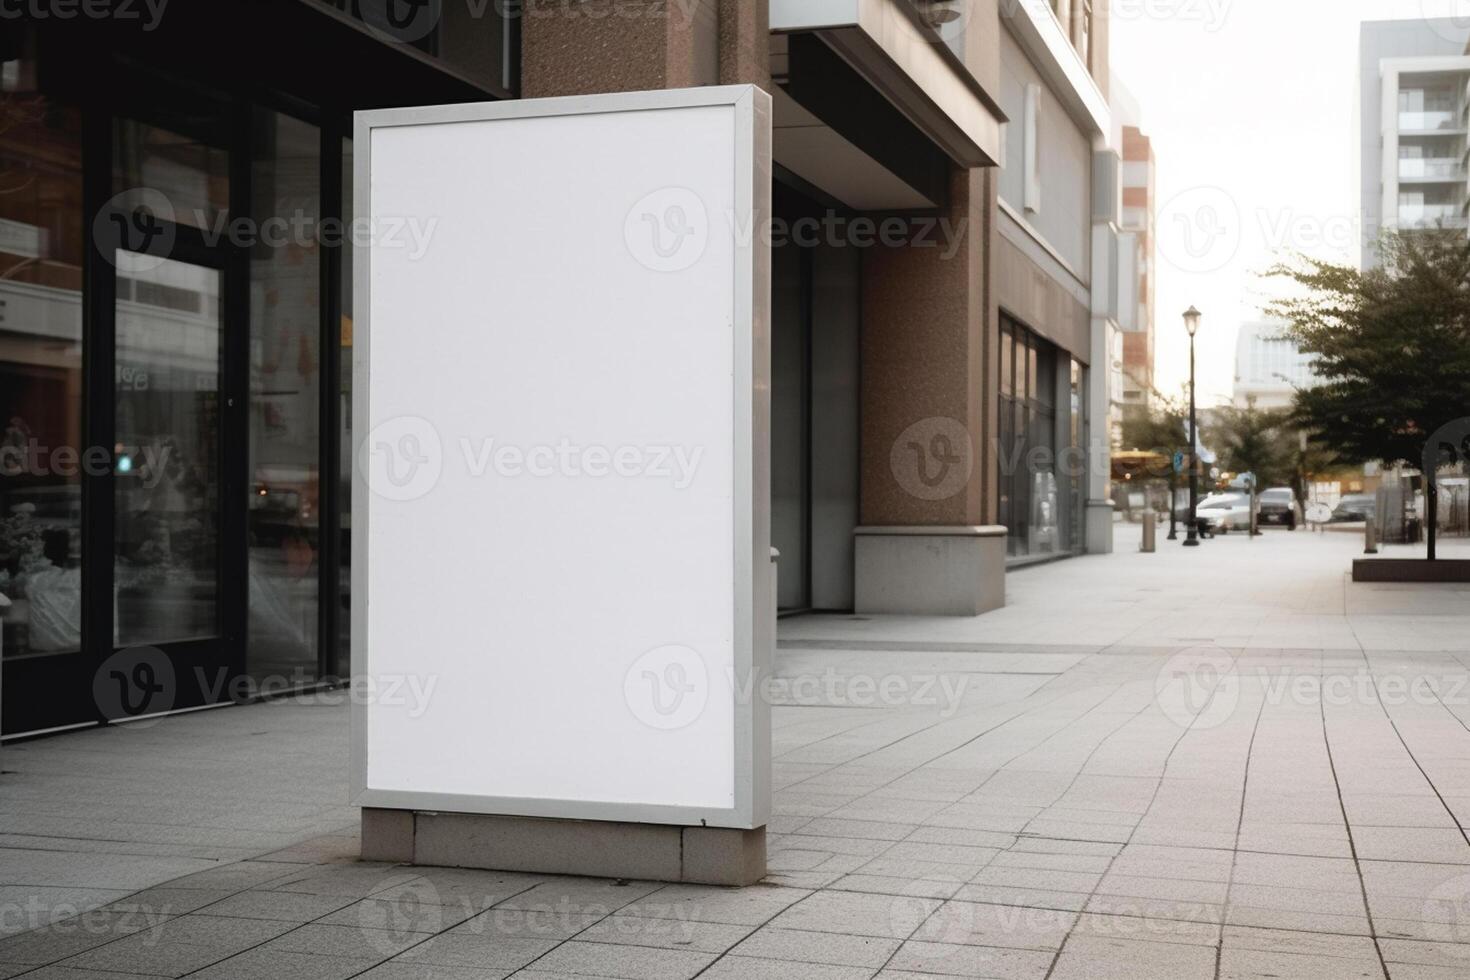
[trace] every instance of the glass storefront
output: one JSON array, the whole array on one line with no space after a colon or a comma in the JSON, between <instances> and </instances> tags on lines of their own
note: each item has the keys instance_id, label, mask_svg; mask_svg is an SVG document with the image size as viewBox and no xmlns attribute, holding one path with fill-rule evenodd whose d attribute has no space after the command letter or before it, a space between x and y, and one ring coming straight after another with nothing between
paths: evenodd
<instances>
[{"instance_id":1,"label":"glass storefront","mask_svg":"<svg viewBox=\"0 0 1470 980\"><path fill-rule=\"evenodd\" d=\"M83 215L82 122L80 112L47 98L37 90L35 61L19 59L4 62L0 78L0 273L0 517L0 622L6 660L76 654L81 645L81 476L83 356L82 293L85 244Z\"/></svg>"},{"instance_id":2,"label":"glass storefront","mask_svg":"<svg viewBox=\"0 0 1470 980\"><path fill-rule=\"evenodd\" d=\"M221 368L223 337L222 280L220 270L116 249L116 324L114 500L114 570L115 644L126 646L208 638L220 635L221 510Z\"/></svg>"},{"instance_id":3,"label":"glass storefront","mask_svg":"<svg viewBox=\"0 0 1470 980\"><path fill-rule=\"evenodd\" d=\"M1005 314L1001 319L999 354L1000 364L998 521L1008 528L1008 555L1014 560L1054 557L1082 551L1082 510L1086 489L1083 461L1085 369L1054 345Z\"/></svg>"},{"instance_id":4,"label":"glass storefront","mask_svg":"<svg viewBox=\"0 0 1470 980\"><path fill-rule=\"evenodd\" d=\"M1086 504L1088 489L1087 456L1087 403L1086 392L1087 368L1073 358L1070 362L1068 379L1070 412L1068 418L1067 433L1068 447L1071 451L1070 462L1062 468L1068 479L1071 496L1071 505L1067 512L1069 527L1067 538L1069 550L1078 555L1086 550L1085 534Z\"/></svg>"},{"instance_id":5,"label":"glass storefront","mask_svg":"<svg viewBox=\"0 0 1470 980\"><path fill-rule=\"evenodd\" d=\"M116 699L100 690L134 671L108 667L119 655L172 682L162 703L125 697L125 714L175 709L335 679L348 668L352 321L350 241L351 113L356 108L507 98L517 88L519 38L515 11L434 4L403 11L355 0L283 6L264 22L254 4L221 1L172 11L149 32L116 31L20 15L0 31L0 641L3 645L3 735L26 733L116 718ZM299 53L336 51L356 72L336 73ZM278 46L263 62L261 37Z\"/></svg>"},{"instance_id":6,"label":"glass storefront","mask_svg":"<svg viewBox=\"0 0 1470 980\"><path fill-rule=\"evenodd\" d=\"M28 44L0 46L0 540L0 635L3 640L3 725L7 736L118 717L95 687L115 652L142 652L152 676L173 677L162 711L330 679L346 668L348 525L340 516L350 485L350 268L340 216L350 192L349 114L210 89L154 70L120 69L116 91L51 94Z\"/></svg>"},{"instance_id":7,"label":"glass storefront","mask_svg":"<svg viewBox=\"0 0 1470 980\"><path fill-rule=\"evenodd\" d=\"M253 675L315 678L319 668L320 420L321 358L320 244L311 229L320 228L321 134L318 127L278 112L256 111L251 142L251 200L261 234L251 249L250 267L248 589L247 666Z\"/></svg>"},{"instance_id":8,"label":"glass storefront","mask_svg":"<svg viewBox=\"0 0 1470 980\"><path fill-rule=\"evenodd\" d=\"M778 551L778 607L783 613L805 610L842 611L853 607L853 530L858 524L858 417L860 250L855 246L823 240L812 232L831 211L778 180L773 187L771 322L771 542Z\"/></svg>"},{"instance_id":9,"label":"glass storefront","mask_svg":"<svg viewBox=\"0 0 1470 980\"><path fill-rule=\"evenodd\" d=\"M804 287L806 258L803 249L790 245L771 249L771 374L771 542L780 554L778 569L778 608L786 610L810 609L810 471L807 465L810 449L809 330Z\"/></svg>"}]
</instances>

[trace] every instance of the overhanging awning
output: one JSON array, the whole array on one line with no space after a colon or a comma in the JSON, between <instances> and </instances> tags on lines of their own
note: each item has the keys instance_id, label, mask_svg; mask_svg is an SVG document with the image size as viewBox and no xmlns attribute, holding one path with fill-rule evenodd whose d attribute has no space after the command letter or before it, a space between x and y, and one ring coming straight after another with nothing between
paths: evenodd
<instances>
[{"instance_id":1,"label":"overhanging awning","mask_svg":"<svg viewBox=\"0 0 1470 980\"><path fill-rule=\"evenodd\" d=\"M856 70L955 162L964 167L998 166L1002 160L1001 127L1005 119L998 106L966 71L955 64L955 56L925 32L900 0L770 0L770 26L772 33L814 33Z\"/></svg>"}]
</instances>

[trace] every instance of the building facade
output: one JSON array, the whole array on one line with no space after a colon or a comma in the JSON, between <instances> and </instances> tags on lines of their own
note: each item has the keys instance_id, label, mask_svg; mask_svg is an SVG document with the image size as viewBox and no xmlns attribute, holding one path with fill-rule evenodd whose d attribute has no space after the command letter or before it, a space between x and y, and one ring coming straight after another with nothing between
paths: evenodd
<instances>
[{"instance_id":1,"label":"building facade","mask_svg":"<svg viewBox=\"0 0 1470 980\"><path fill-rule=\"evenodd\" d=\"M1470 28L1453 19L1366 22L1362 26L1360 42L1360 104L1357 118L1360 139L1361 213L1363 235L1362 268L1372 268L1380 262L1376 239L1384 229L1467 228L1467 148L1467 85L1470 81L1470 57L1465 52Z\"/></svg>"},{"instance_id":2,"label":"building facade","mask_svg":"<svg viewBox=\"0 0 1470 980\"><path fill-rule=\"evenodd\" d=\"M1155 329L1154 319L1157 188L1156 160L1151 138L1142 130L1142 117L1137 101L1113 78L1112 105L1115 141L1122 159L1122 217L1120 243L1120 280L1124 293L1120 306L1120 326L1123 347L1120 384L1117 394L1123 410L1147 410L1154 387Z\"/></svg>"},{"instance_id":3,"label":"building facade","mask_svg":"<svg viewBox=\"0 0 1470 980\"><path fill-rule=\"evenodd\" d=\"M1092 427L1108 413L1107 338L1118 322L1118 158L1108 147L1106 6L1087 2L722 0L701 5L543 2L518 8L444 0L399 9L360 0L222 0L165 8L157 18L7 19L0 43L0 409L0 624L4 625L3 732L14 736L332 682L347 670L350 516L351 244L358 233L399 235L408 247L430 247L431 215L393 229L355 229L351 216L351 114L355 109L735 83L759 84L773 95L772 332L772 544L780 551L780 609L975 615L1003 603L1006 562L1110 548L1107 448Z\"/></svg>"},{"instance_id":4,"label":"building facade","mask_svg":"<svg viewBox=\"0 0 1470 980\"><path fill-rule=\"evenodd\" d=\"M1311 387L1320 382L1312 370L1313 356L1302 351L1281 323L1253 322L1242 325L1238 333L1233 398L1234 405L1241 408L1252 406L1264 410L1284 409L1291 407L1296 391Z\"/></svg>"},{"instance_id":5,"label":"building facade","mask_svg":"<svg viewBox=\"0 0 1470 980\"><path fill-rule=\"evenodd\" d=\"M1040 4L1002 4L1000 39L1001 101L1008 118L1006 157L999 179L993 264L1000 315L999 522L1007 528L1007 553L1012 564L1111 548L1111 505L1106 502L1106 450L1111 401L1110 368L1118 321L1119 170L1117 153L1110 147L1106 86L1109 78L1105 9L1079 1L1052 3L1052 18ZM1058 463L1039 466L1034 460L1048 458Z\"/></svg>"}]
</instances>

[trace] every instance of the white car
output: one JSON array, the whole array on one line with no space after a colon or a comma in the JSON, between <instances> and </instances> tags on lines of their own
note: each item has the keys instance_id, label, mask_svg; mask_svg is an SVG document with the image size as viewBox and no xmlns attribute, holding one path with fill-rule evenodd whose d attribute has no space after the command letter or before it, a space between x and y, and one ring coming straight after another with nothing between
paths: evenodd
<instances>
[{"instance_id":1,"label":"white car","mask_svg":"<svg viewBox=\"0 0 1470 980\"><path fill-rule=\"evenodd\" d=\"M1197 505L1197 515L1207 522L1211 530L1217 533L1226 533L1233 530L1249 531L1251 519L1251 504L1249 495L1242 493L1216 493L1206 497Z\"/></svg>"}]
</instances>

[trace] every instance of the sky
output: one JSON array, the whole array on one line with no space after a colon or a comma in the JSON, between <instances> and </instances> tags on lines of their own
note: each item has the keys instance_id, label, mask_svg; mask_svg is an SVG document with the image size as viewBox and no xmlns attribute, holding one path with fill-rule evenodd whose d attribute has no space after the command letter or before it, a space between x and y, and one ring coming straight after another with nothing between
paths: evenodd
<instances>
[{"instance_id":1,"label":"sky","mask_svg":"<svg viewBox=\"0 0 1470 980\"><path fill-rule=\"evenodd\" d=\"M1181 393L1188 377L1188 340L1180 314L1192 304L1204 314L1197 341L1198 394L1201 406L1229 401L1233 382L1236 335L1241 323L1261 319L1261 306L1284 287L1261 274L1293 252L1357 263L1359 234L1358 149L1355 133L1358 93L1358 40L1361 21L1456 16L1470 29L1470 0L1112 0L1111 60L1114 72L1139 102L1143 131L1152 138L1157 164L1156 388L1169 395Z\"/></svg>"}]
</instances>

